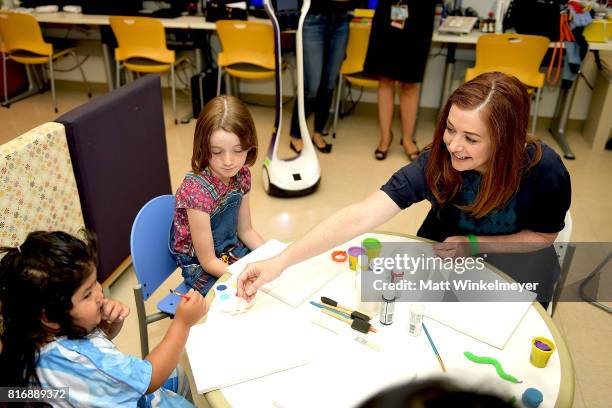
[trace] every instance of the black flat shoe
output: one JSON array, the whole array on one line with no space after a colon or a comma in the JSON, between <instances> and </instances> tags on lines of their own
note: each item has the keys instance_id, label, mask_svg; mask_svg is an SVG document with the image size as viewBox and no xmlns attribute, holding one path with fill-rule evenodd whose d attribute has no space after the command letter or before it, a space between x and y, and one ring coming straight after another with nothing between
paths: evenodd
<instances>
[{"instance_id":1,"label":"black flat shoe","mask_svg":"<svg viewBox=\"0 0 612 408\"><path fill-rule=\"evenodd\" d=\"M375 156L376 160L382 160L386 159L388 152L392 144L393 140L393 134L391 131L390 137L391 135L389 143L387 146L387 149L383 151L384 150L376 149L375 152Z\"/></svg>"},{"instance_id":2,"label":"black flat shoe","mask_svg":"<svg viewBox=\"0 0 612 408\"><path fill-rule=\"evenodd\" d=\"M376 160L382 160L386 159L389 149L385 150L387 151L381 151L383 150L376 149L375 152L375 156Z\"/></svg>"},{"instance_id":3,"label":"black flat shoe","mask_svg":"<svg viewBox=\"0 0 612 408\"><path fill-rule=\"evenodd\" d=\"M297 150L297 149L293 144L293 142L292 144L290 140L289 146L290 144L290 149L292 150L299 155L301 152L301 150Z\"/></svg>"},{"instance_id":4,"label":"black flat shoe","mask_svg":"<svg viewBox=\"0 0 612 408\"><path fill-rule=\"evenodd\" d=\"M333 145L328 143L324 141L325 142L325 146L324 147L320 147L315 143L314 139L311 138L312 142L314 146L319 152L324 153L326 154L331 152Z\"/></svg>"}]
</instances>

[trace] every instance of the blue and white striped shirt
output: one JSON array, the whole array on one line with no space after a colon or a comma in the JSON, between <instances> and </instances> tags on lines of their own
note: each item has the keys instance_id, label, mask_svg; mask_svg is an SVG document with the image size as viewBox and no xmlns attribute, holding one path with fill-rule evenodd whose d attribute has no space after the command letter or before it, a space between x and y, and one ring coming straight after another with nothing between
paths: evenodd
<instances>
[{"instance_id":1,"label":"blue and white striped shirt","mask_svg":"<svg viewBox=\"0 0 612 408\"><path fill-rule=\"evenodd\" d=\"M42 387L69 387L69 400L56 404L63 407L190 407L194 406L175 392L162 387L150 395L145 395L152 376L152 364L148 361L121 353L102 331L97 329L84 338L78 339L58 338L42 347L39 351L40 355L36 371ZM177 384L175 370L169 381Z\"/></svg>"}]
</instances>

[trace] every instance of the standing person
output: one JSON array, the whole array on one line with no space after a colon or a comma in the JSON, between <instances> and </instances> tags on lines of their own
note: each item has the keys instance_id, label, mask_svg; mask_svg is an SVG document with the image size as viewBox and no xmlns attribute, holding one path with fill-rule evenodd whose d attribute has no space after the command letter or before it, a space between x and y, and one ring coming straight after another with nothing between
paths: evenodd
<instances>
[{"instance_id":1,"label":"standing person","mask_svg":"<svg viewBox=\"0 0 612 408\"><path fill-rule=\"evenodd\" d=\"M354 0L317 0L311 2L310 8L304 22L302 35L303 39L304 97L305 116L306 120L314 111L314 131L312 139L315 146L321 153L330 153L332 149L332 144L328 144L323 137L324 129L328 119L334 89L345 54L349 31L350 11L355 8ZM296 99L293 110L290 131L290 149L299 154L303 146L299 123L298 104Z\"/></svg>"},{"instance_id":2,"label":"standing person","mask_svg":"<svg viewBox=\"0 0 612 408\"><path fill-rule=\"evenodd\" d=\"M422 82L428 57L433 29L435 6L435 0L379 0L374 16L366 60L364 64L364 72L379 79L378 98L378 110L380 139L374 155L377 160L384 160L392 143L392 127L395 97L395 84L399 82L400 96L400 114L402 126L402 138L400 142L410 161L416 160L420 152L414 140L414 132L419 100L420 83Z\"/></svg>"},{"instance_id":3,"label":"standing person","mask_svg":"<svg viewBox=\"0 0 612 408\"><path fill-rule=\"evenodd\" d=\"M189 299L181 299L169 328L161 342L143 359L121 353L110 341L118 334L129 311L127 306L118 301L105 298L96 277L97 252L95 239L89 235L84 241L63 232L37 231L29 234L24 242L15 248L0 248L4 256L0 261L0 300L3 306L0 316L0 337L4 347L0 356L0 384L5 387L22 387L69 388L66 398L55 402L54 406L94 407L193 407L188 382L183 370L176 367L191 328L208 312L206 302L200 294L192 290L188 293Z\"/></svg>"},{"instance_id":4,"label":"standing person","mask_svg":"<svg viewBox=\"0 0 612 408\"><path fill-rule=\"evenodd\" d=\"M261 285L276 278L286 268L339 245L382 224L412 204L426 200L433 206L416 234L420 237L440 242L432 249L442 258L452 258L487 253L487 262L504 255L500 269L518 282L537 283L538 300L544 304L550 301L561 268L552 244L564 225L564 219L571 202L571 185L569 175L559 156L547 145L528 136L527 131L530 103L526 87L516 78L497 72L483 74L462 85L453 92L443 109L430 146L417 160L397 171L380 190L332 215L276 257L249 265L238 278L238 294L249 301ZM521 252L522 262L516 262L516 254Z\"/></svg>"},{"instance_id":5,"label":"standing person","mask_svg":"<svg viewBox=\"0 0 612 408\"><path fill-rule=\"evenodd\" d=\"M257 157L257 140L254 122L245 104L234 96L221 95L208 102L201 112L196 125L191 165L192 171L187 174L175 195L176 199L175 210L170 239L170 250L182 272L187 285L205 295L215 282L226 271L226 267L265 242L252 226L249 199L251 184L251 174L248 166L253 165Z\"/></svg>"}]
</instances>

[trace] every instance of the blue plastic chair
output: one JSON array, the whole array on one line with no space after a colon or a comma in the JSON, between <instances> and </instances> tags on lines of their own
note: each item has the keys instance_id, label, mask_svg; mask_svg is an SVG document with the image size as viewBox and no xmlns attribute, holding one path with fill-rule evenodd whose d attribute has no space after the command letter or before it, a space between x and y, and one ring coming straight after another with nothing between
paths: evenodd
<instances>
[{"instance_id":1,"label":"blue plastic chair","mask_svg":"<svg viewBox=\"0 0 612 408\"><path fill-rule=\"evenodd\" d=\"M169 238L174 211L175 199L173 195L163 195L152 199L141 208L133 223L131 233L130 242L132 261L138 282L134 289L140 336L142 357L144 358L149 352L148 341L148 324L169 317L173 317L180 299L177 295L171 293L165 296L156 306L160 312L147 316L144 303L177 268L176 264L168 248ZM175 289L184 294L189 288L183 283Z\"/></svg>"}]
</instances>

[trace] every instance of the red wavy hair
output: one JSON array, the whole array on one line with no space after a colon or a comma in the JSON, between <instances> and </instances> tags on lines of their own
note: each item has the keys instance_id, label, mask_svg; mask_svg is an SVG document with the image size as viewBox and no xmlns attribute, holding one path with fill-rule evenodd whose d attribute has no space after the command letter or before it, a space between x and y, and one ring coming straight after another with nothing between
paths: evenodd
<instances>
[{"instance_id":1,"label":"red wavy hair","mask_svg":"<svg viewBox=\"0 0 612 408\"><path fill-rule=\"evenodd\" d=\"M430 154L425 170L427 183L437 201L443 206L452 200L461 190L462 178L459 172L452 167L450 155L443 139L449 112L453 105L462 110L478 110L491 138L491 156L482 177L479 192L474 202L468 205L457 207L469 212L476 218L482 218L490 212L506 203L518 189L522 176L526 170L536 164L541 159L541 147L527 133L530 102L526 87L517 78L498 72L489 72L481 75L462 85L453 92L444 106L434 133L433 141L428 147ZM530 159L526 151L528 144L534 145L535 155Z\"/></svg>"}]
</instances>

